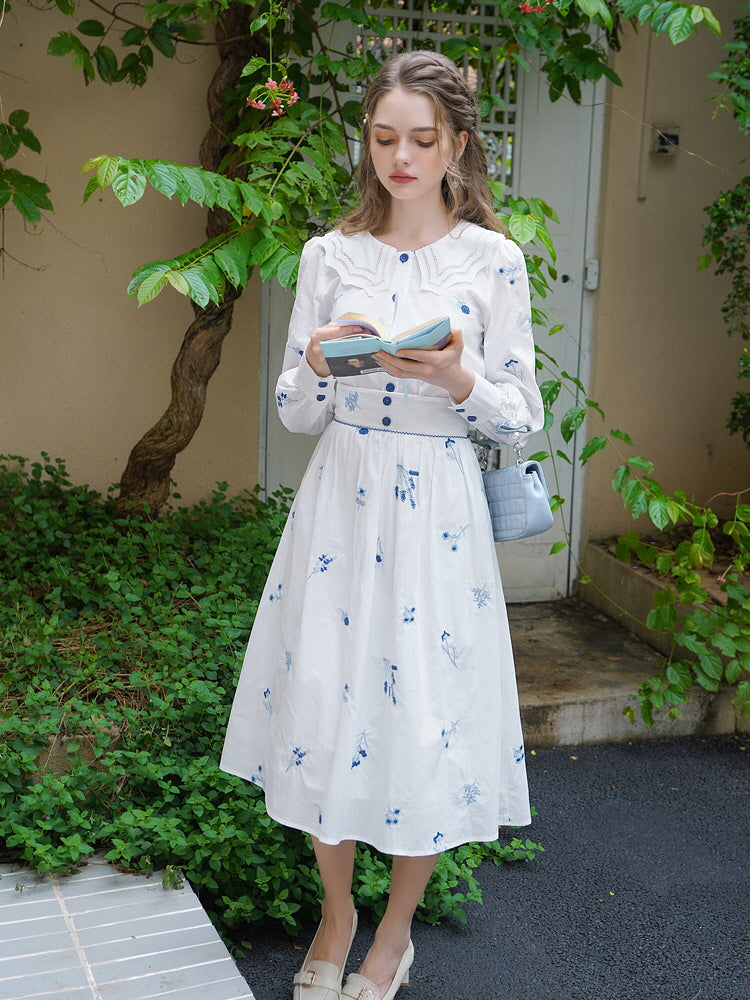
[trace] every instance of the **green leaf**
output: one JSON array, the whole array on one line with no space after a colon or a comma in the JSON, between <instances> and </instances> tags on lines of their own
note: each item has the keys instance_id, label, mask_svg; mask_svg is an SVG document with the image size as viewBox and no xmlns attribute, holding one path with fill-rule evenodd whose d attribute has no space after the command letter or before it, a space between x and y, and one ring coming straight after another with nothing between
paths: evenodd
<instances>
[{"instance_id":1,"label":"green leaf","mask_svg":"<svg viewBox=\"0 0 750 1000\"><path fill-rule=\"evenodd\" d=\"M255 73L259 69L267 64L267 59L262 56L255 56L245 65L240 76L245 77Z\"/></svg>"},{"instance_id":2,"label":"green leaf","mask_svg":"<svg viewBox=\"0 0 750 1000\"><path fill-rule=\"evenodd\" d=\"M119 157L112 157L107 156L102 157L97 167L97 179L100 187L105 188L112 184L117 174L120 163Z\"/></svg>"},{"instance_id":3,"label":"green leaf","mask_svg":"<svg viewBox=\"0 0 750 1000\"><path fill-rule=\"evenodd\" d=\"M594 436L582 449L580 455L580 460L581 464L585 464L594 454L601 451L605 448L607 443L605 438L600 436Z\"/></svg>"},{"instance_id":4,"label":"green leaf","mask_svg":"<svg viewBox=\"0 0 750 1000\"><path fill-rule=\"evenodd\" d=\"M89 19L79 23L77 29L81 34L92 37L103 36L105 35L105 30L104 26L99 20Z\"/></svg>"},{"instance_id":5,"label":"green leaf","mask_svg":"<svg viewBox=\"0 0 750 1000\"><path fill-rule=\"evenodd\" d=\"M237 288L244 287L247 281L248 271L248 261L246 251L234 241L214 250L214 258L229 282Z\"/></svg>"},{"instance_id":6,"label":"green leaf","mask_svg":"<svg viewBox=\"0 0 750 1000\"><path fill-rule=\"evenodd\" d=\"M690 6L683 8L679 8L672 13L667 22L668 37L674 46L686 40L693 33L694 27L694 22Z\"/></svg>"},{"instance_id":7,"label":"green leaf","mask_svg":"<svg viewBox=\"0 0 750 1000\"><path fill-rule=\"evenodd\" d=\"M112 81L117 71L117 59L112 49L103 45L99 45L96 49L94 53L97 69L102 80L108 83Z\"/></svg>"},{"instance_id":8,"label":"green leaf","mask_svg":"<svg viewBox=\"0 0 750 1000\"><path fill-rule=\"evenodd\" d=\"M179 271L169 271L166 276L169 283L173 288L181 294L188 296L190 292L190 289L188 283L183 274Z\"/></svg>"},{"instance_id":9,"label":"green leaf","mask_svg":"<svg viewBox=\"0 0 750 1000\"><path fill-rule=\"evenodd\" d=\"M8 123L15 129L23 129L27 124L30 116L29 112L21 109L14 110L16 111L11 112L8 118Z\"/></svg>"},{"instance_id":10,"label":"green leaf","mask_svg":"<svg viewBox=\"0 0 750 1000\"><path fill-rule=\"evenodd\" d=\"M212 297L211 290L199 267L185 268L182 272L189 289L190 298L202 307L207 306Z\"/></svg>"},{"instance_id":11,"label":"green leaf","mask_svg":"<svg viewBox=\"0 0 750 1000\"><path fill-rule=\"evenodd\" d=\"M139 45L145 40L146 34L145 29L138 27L130 27L123 35L121 39L121 44L125 47Z\"/></svg>"},{"instance_id":12,"label":"green leaf","mask_svg":"<svg viewBox=\"0 0 750 1000\"><path fill-rule=\"evenodd\" d=\"M598 16L608 29L611 30L613 26L613 18L611 12L603 0L576 0L578 6L589 18L593 19Z\"/></svg>"},{"instance_id":13,"label":"green leaf","mask_svg":"<svg viewBox=\"0 0 750 1000\"><path fill-rule=\"evenodd\" d=\"M167 198L171 198L177 191L181 178L180 168L176 165L159 161L149 161L144 165L149 179L154 188Z\"/></svg>"},{"instance_id":14,"label":"green leaf","mask_svg":"<svg viewBox=\"0 0 750 1000\"><path fill-rule=\"evenodd\" d=\"M562 419L561 424L561 433L566 443L570 441L578 428L583 424L587 413L587 408L584 406L574 406L568 410Z\"/></svg>"},{"instance_id":15,"label":"green leaf","mask_svg":"<svg viewBox=\"0 0 750 1000\"><path fill-rule=\"evenodd\" d=\"M12 130L5 124L0 124L0 159L7 160L16 155L21 145L20 138L17 133Z\"/></svg>"},{"instance_id":16,"label":"green leaf","mask_svg":"<svg viewBox=\"0 0 750 1000\"><path fill-rule=\"evenodd\" d=\"M147 183L144 173L131 161L125 161L118 170L112 182L112 188L115 195L123 206L127 207L139 201L145 191Z\"/></svg>"},{"instance_id":17,"label":"green leaf","mask_svg":"<svg viewBox=\"0 0 750 1000\"><path fill-rule=\"evenodd\" d=\"M512 238L522 246L534 239L537 229L535 220L531 216L513 212L508 220L508 229Z\"/></svg>"},{"instance_id":18,"label":"green leaf","mask_svg":"<svg viewBox=\"0 0 750 1000\"><path fill-rule=\"evenodd\" d=\"M41 214L35 202L25 194L19 191L15 191L12 197L13 203L23 218L34 226L40 220Z\"/></svg>"},{"instance_id":19,"label":"green leaf","mask_svg":"<svg viewBox=\"0 0 750 1000\"><path fill-rule=\"evenodd\" d=\"M3 176L2 168L0 171L0 209L10 200L12 193L12 189Z\"/></svg>"},{"instance_id":20,"label":"green leaf","mask_svg":"<svg viewBox=\"0 0 750 1000\"><path fill-rule=\"evenodd\" d=\"M167 273L163 270L148 275L140 284L137 290L137 300L139 306L146 304L158 295L163 289L167 282Z\"/></svg>"},{"instance_id":21,"label":"green leaf","mask_svg":"<svg viewBox=\"0 0 750 1000\"><path fill-rule=\"evenodd\" d=\"M671 521L669 505L667 500L663 498L653 498L648 505L648 513L652 522L661 532Z\"/></svg>"},{"instance_id":22,"label":"green leaf","mask_svg":"<svg viewBox=\"0 0 750 1000\"><path fill-rule=\"evenodd\" d=\"M49 41L47 48L47 55L62 56L68 54L76 48L77 40L70 32L60 32Z\"/></svg>"},{"instance_id":23,"label":"green leaf","mask_svg":"<svg viewBox=\"0 0 750 1000\"><path fill-rule=\"evenodd\" d=\"M299 255L290 253L279 265L276 275L277 280L282 287L288 287L293 284L296 280L299 264Z\"/></svg>"},{"instance_id":24,"label":"green leaf","mask_svg":"<svg viewBox=\"0 0 750 1000\"><path fill-rule=\"evenodd\" d=\"M567 542L563 540L559 540L552 545L549 552L550 555L556 554L563 550L567 547Z\"/></svg>"}]
</instances>

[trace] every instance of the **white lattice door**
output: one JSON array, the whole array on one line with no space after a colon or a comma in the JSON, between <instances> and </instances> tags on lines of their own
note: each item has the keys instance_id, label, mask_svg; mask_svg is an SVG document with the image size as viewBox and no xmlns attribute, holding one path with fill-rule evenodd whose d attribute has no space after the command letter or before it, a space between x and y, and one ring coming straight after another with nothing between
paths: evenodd
<instances>
[{"instance_id":1,"label":"white lattice door","mask_svg":"<svg viewBox=\"0 0 750 1000\"><path fill-rule=\"evenodd\" d=\"M550 325L565 323L564 331L549 339L545 330L537 330L537 341L570 373L585 379L589 340L588 317L590 292L585 290L586 261L596 257L593 245L599 175L601 121L592 87L580 107L564 99L552 104L537 72L518 73L513 65L501 63L492 66L490 86L503 97L505 108L495 108L489 122L483 126L492 176L508 185L513 194L540 197L555 207L561 223L552 229L558 252L558 270L563 279L543 306L550 316ZM543 536L497 546L507 599L512 602L550 600L569 594L575 576L573 556L566 551L549 557L551 543L563 536L563 527L572 534L574 553L577 541L581 483L572 466L560 461L544 464L549 487L566 499L556 526ZM261 325L262 341L260 457L259 479L269 492L281 484L297 488L316 440L287 432L278 420L273 389L281 366L292 297L272 281L263 287ZM494 38L497 4L477 4L469 15L425 14L420 4L400 4L388 40L364 40L365 44L382 47L381 56L427 42L438 47L445 39L470 34L482 41ZM563 445L554 431L549 443L540 434L526 451L556 450ZM473 82L477 72L467 59L466 70ZM393 5L379 9L380 14L394 13ZM502 455L503 463L511 461L511 455ZM550 376L541 371L540 382Z\"/></svg>"}]
</instances>

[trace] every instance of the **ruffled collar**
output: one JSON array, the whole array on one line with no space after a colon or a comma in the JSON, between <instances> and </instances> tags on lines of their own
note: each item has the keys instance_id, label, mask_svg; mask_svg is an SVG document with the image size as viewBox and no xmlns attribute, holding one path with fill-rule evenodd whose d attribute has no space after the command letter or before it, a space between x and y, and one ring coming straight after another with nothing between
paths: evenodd
<instances>
[{"instance_id":1,"label":"ruffled collar","mask_svg":"<svg viewBox=\"0 0 750 1000\"><path fill-rule=\"evenodd\" d=\"M460 222L446 235L434 242L416 250L402 251L382 242L368 232L345 235L336 229L324 237L326 261L346 284L352 281L367 285L373 293L391 288L395 268L404 261L405 254L416 259L420 272L421 288L439 293L452 285L470 282L487 262L489 245L498 239L498 234L468 222Z\"/></svg>"}]
</instances>

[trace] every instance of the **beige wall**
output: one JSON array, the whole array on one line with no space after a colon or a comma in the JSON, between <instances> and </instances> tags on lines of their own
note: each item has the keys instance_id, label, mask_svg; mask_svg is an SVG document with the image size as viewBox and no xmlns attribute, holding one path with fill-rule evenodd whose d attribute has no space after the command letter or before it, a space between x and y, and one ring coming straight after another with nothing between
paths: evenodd
<instances>
[{"instance_id":1,"label":"beige wall","mask_svg":"<svg viewBox=\"0 0 750 1000\"><path fill-rule=\"evenodd\" d=\"M0 95L5 116L18 107L31 112L29 124L42 144L42 154L20 154L8 163L49 183L55 212L35 230L26 234L15 210L5 210L5 264L0 286L0 451L36 458L42 449L67 460L72 479L104 490L119 478L132 446L163 412L169 400L169 372L193 312L183 297L169 290L141 309L125 291L132 272L140 263L181 252L203 241L205 218L198 206L181 207L150 191L139 204L124 210L109 191L81 204L86 181L79 169L90 156L104 153L197 163L197 150L206 127L204 94L216 62L212 48L197 50L178 62L159 59L147 87L133 90L127 83L109 86L97 81L87 87L68 59L46 56L47 41L59 30L70 30L74 22L57 12L37 11L15 4L0 31ZM253 285L236 306L234 327L225 342L222 362L209 387L205 417L191 445L178 459L173 475L186 502L208 495L216 480L228 480L235 490L255 484L257 477L258 289ZM94 6L80 4L80 18L97 16Z\"/></svg>"},{"instance_id":2,"label":"beige wall","mask_svg":"<svg viewBox=\"0 0 750 1000\"><path fill-rule=\"evenodd\" d=\"M750 450L725 429L733 393L740 387L735 376L743 342L727 336L720 311L726 285L710 271L696 271L707 204L747 173L750 145L726 112L716 113L711 99L716 88L706 77L722 59L721 46L729 37L737 4L721 0L711 5L721 19L725 37L719 41L705 31L674 49L664 37L654 38L644 29L626 28L621 52L612 61L625 87L610 88L600 235L601 280L595 316L591 393L603 406L610 426L629 431L635 445L625 453L642 455L656 461L656 478L669 490L680 486L702 503L717 493L750 487ZM584 536L601 538L632 527L633 522L607 484L616 463L608 452L592 460L586 486ZM681 152L676 158L649 155L651 124L680 126Z\"/></svg>"}]
</instances>

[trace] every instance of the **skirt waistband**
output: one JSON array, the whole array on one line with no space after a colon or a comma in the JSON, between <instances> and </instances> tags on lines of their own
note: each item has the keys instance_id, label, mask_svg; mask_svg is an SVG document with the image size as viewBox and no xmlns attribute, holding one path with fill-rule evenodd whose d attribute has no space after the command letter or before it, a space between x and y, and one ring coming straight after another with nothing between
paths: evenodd
<instances>
[{"instance_id":1,"label":"skirt waistband","mask_svg":"<svg viewBox=\"0 0 750 1000\"><path fill-rule=\"evenodd\" d=\"M467 436L467 423L461 416L449 408L448 400L444 397L412 395L405 398L398 383L394 383L393 391L337 385L335 403L335 420L339 423L376 430L454 438Z\"/></svg>"}]
</instances>

